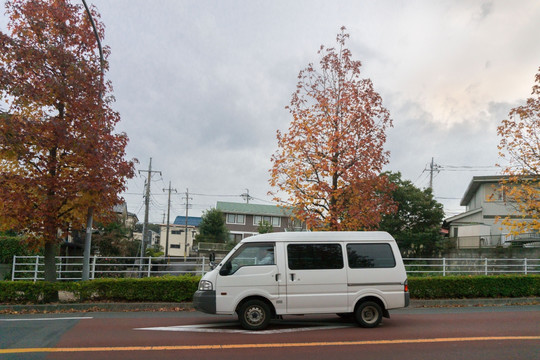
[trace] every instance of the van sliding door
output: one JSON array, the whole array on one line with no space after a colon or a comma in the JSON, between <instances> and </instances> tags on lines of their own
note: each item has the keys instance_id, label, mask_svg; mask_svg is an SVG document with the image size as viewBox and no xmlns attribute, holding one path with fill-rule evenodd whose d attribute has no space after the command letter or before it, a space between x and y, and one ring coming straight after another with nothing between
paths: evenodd
<instances>
[{"instance_id":1,"label":"van sliding door","mask_svg":"<svg viewBox=\"0 0 540 360\"><path fill-rule=\"evenodd\" d=\"M347 312L347 274L344 265L342 244L338 243L327 244L323 243L288 243L287 248L287 272L286 276L287 288L287 313L292 314L322 313Z\"/></svg>"}]
</instances>

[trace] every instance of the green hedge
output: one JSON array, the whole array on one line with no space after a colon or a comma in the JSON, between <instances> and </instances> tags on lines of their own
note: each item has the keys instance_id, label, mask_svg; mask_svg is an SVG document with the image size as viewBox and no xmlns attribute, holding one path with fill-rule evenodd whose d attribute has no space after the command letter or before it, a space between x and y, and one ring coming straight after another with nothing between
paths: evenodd
<instances>
[{"instance_id":1,"label":"green hedge","mask_svg":"<svg viewBox=\"0 0 540 360\"><path fill-rule=\"evenodd\" d=\"M176 302L191 301L200 277L187 275L185 276L168 276L152 278L134 279L100 279L88 281L70 282L57 282L53 283L24 281L0 281L0 303L46 303L55 298L58 291L66 291L72 293L75 297L75 301L165 302ZM409 278L409 287L412 299L479 298L520 297L540 296L540 275L502 275L500 276L466 276L444 277L423 277Z\"/></svg>"},{"instance_id":2,"label":"green hedge","mask_svg":"<svg viewBox=\"0 0 540 360\"><path fill-rule=\"evenodd\" d=\"M413 277L408 280L411 298L415 299L476 298L522 297L540 296L540 275L501 275L499 276L460 276L438 277Z\"/></svg>"},{"instance_id":3,"label":"green hedge","mask_svg":"<svg viewBox=\"0 0 540 360\"><path fill-rule=\"evenodd\" d=\"M36 282L26 281L0 281L0 303L45 303L54 298L55 292L62 291L73 293L76 301L111 301L144 302L176 302L191 301L194 293L197 289L199 276L166 276L154 278L130 279L99 279L87 281L71 282L59 282L51 283L40 281Z\"/></svg>"}]
</instances>

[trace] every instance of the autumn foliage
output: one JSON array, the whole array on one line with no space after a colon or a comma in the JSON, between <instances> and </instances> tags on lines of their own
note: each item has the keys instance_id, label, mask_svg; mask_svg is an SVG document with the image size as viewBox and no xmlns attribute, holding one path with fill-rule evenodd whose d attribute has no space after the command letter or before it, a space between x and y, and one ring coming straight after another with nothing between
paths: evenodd
<instances>
[{"instance_id":1,"label":"autumn foliage","mask_svg":"<svg viewBox=\"0 0 540 360\"><path fill-rule=\"evenodd\" d=\"M382 168L388 161L389 154L383 148L386 139L385 130L392 124L388 110L383 106L381 97L373 88L372 80L360 78L361 61L353 60L351 52L345 45L348 35L343 27L338 35L336 48L321 47L318 53L320 57L318 69L312 63L299 73L297 87L287 108L293 117L287 133L277 132L278 149L272 157L271 185L276 188L275 199L283 205L294 208L296 217L305 221L309 229L354 230L376 228L382 215L395 210L389 195L391 187L385 176L380 175Z\"/></svg>"},{"instance_id":2,"label":"autumn foliage","mask_svg":"<svg viewBox=\"0 0 540 360\"><path fill-rule=\"evenodd\" d=\"M111 83L103 81L102 72L108 69L107 61L101 62L97 50L97 42L89 19L81 5L61 0L36 1L26 0L6 1L6 13L9 17L8 34L0 33L0 109L5 108L0 114L0 227L25 232L29 241L36 246L45 246L46 252L70 229L83 229L88 208L94 206L97 215L104 216L111 212L113 205L120 202L119 193L124 190L126 179L133 176L133 162L124 160L127 135L114 133L115 126L120 119L119 114L112 110ZM104 26L97 20L97 27L100 38L104 37ZM93 18L100 19L96 9L92 8ZM105 60L110 51L105 47Z\"/></svg>"},{"instance_id":3,"label":"autumn foliage","mask_svg":"<svg viewBox=\"0 0 540 360\"><path fill-rule=\"evenodd\" d=\"M509 229L511 234L516 234L540 232L540 68L539 68L532 91L532 97L528 98L525 105L519 106L511 110L509 114L509 119L503 120L498 129L498 134L501 138L499 148L501 157L507 159L509 163L503 173L509 176L500 183L506 202L515 207L515 215L502 218L501 223Z\"/></svg>"}]
</instances>

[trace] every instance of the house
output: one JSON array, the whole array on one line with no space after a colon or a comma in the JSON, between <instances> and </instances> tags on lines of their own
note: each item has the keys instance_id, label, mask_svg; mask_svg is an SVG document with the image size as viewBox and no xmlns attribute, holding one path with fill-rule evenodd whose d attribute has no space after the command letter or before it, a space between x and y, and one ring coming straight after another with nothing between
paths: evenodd
<instances>
[{"instance_id":1,"label":"house","mask_svg":"<svg viewBox=\"0 0 540 360\"><path fill-rule=\"evenodd\" d=\"M160 244L168 256L193 256L193 244L195 237L199 232L199 228L202 218L189 216L187 218L187 227L186 224L186 216L176 216L174 223L169 225L168 250L167 247L167 226L164 224L160 226Z\"/></svg>"},{"instance_id":2,"label":"house","mask_svg":"<svg viewBox=\"0 0 540 360\"><path fill-rule=\"evenodd\" d=\"M221 202L217 201L216 208L224 213L226 226L230 232L232 240L236 243L247 237L258 234L258 228L261 223L266 222L272 226L272 232L299 231L305 230L305 224L292 218L292 210L274 205L251 204L247 203Z\"/></svg>"},{"instance_id":3,"label":"house","mask_svg":"<svg viewBox=\"0 0 540 360\"><path fill-rule=\"evenodd\" d=\"M503 189L501 189L500 182L509 177L498 175L496 176L477 176L473 177L459 205L467 207L465 212L446 219L443 226L449 230L449 237L455 239L457 248L476 248L494 246L505 246L511 243L528 243L539 241L538 235L525 234L516 236L510 235L508 230L503 227L500 222L496 222L496 218L509 216L514 217L521 216L516 212L516 208L506 197Z\"/></svg>"},{"instance_id":4,"label":"house","mask_svg":"<svg viewBox=\"0 0 540 360\"><path fill-rule=\"evenodd\" d=\"M134 225L138 222L138 218L136 214L128 212L127 207L127 205L124 201L123 203L113 206L113 210L117 216L122 225L127 229L133 229Z\"/></svg>"},{"instance_id":5,"label":"house","mask_svg":"<svg viewBox=\"0 0 540 360\"><path fill-rule=\"evenodd\" d=\"M147 238L146 240L148 244L148 241L150 245L145 245L145 247L156 245L160 243L160 234L152 229L148 229L147 232ZM134 232L133 235L133 240L142 241L142 232Z\"/></svg>"}]
</instances>

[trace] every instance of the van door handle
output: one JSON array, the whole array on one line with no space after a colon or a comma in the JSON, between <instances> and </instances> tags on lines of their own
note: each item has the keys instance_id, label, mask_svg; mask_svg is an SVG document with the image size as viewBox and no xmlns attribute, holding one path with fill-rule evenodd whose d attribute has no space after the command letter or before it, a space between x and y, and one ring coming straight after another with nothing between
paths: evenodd
<instances>
[{"instance_id":1,"label":"van door handle","mask_svg":"<svg viewBox=\"0 0 540 360\"><path fill-rule=\"evenodd\" d=\"M275 280L278 281L279 281L281 275L282 274L278 273L276 274L275 275Z\"/></svg>"},{"instance_id":2,"label":"van door handle","mask_svg":"<svg viewBox=\"0 0 540 360\"><path fill-rule=\"evenodd\" d=\"M291 279L291 281L295 281L295 275L293 272L291 275L290 273Z\"/></svg>"}]
</instances>

